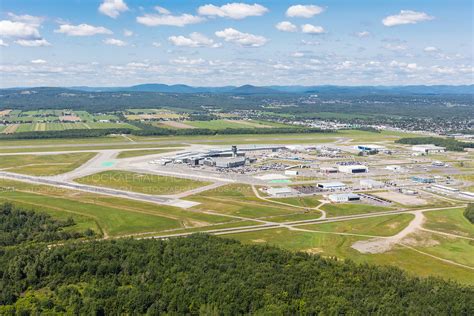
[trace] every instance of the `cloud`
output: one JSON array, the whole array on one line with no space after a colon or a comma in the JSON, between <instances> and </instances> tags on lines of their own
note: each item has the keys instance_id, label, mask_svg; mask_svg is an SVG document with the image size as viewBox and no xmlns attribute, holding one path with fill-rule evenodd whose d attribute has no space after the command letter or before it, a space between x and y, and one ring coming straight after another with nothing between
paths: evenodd
<instances>
[{"instance_id":1,"label":"cloud","mask_svg":"<svg viewBox=\"0 0 474 316\"><path fill-rule=\"evenodd\" d=\"M429 47L425 47L424 50L426 52L437 52L438 50L438 48L431 46L427 46Z\"/></svg>"},{"instance_id":2,"label":"cloud","mask_svg":"<svg viewBox=\"0 0 474 316\"><path fill-rule=\"evenodd\" d=\"M164 8L160 6L155 6L154 9L160 13L161 14L167 15L172 13L171 12L165 8Z\"/></svg>"},{"instance_id":3,"label":"cloud","mask_svg":"<svg viewBox=\"0 0 474 316\"><path fill-rule=\"evenodd\" d=\"M29 61L33 64L43 64L47 63L47 61L42 59L37 59Z\"/></svg>"},{"instance_id":4,"label":"cloud","mask_svg":"<svg viewBox=\"0 0 474 316\"><path fill-rule=\"evenodd\" d=\"M113 34L113 32L106 28L100 26L98 27L86 24L74 25L66 24L62 24L59 28L53 32L65 34L69 36L91 36L101 34Z\"/></svg>"},{"instance_id":5,"label":"cloud","mask_svg":"<svg viewBox=\"0 0 474 316\"><path fill-rule=\"evenodd\" d=\"M215 32L215 35L220 38L222 38L227 42L232 42L240 45L246 47L259 47L264 45L268 41L265 37L248 33L244 33L232 28L227 28L223 30Z\"/></svg>"},{"instance_id":6,"label":"cloud","mask_svg":"<svg viewBox=\"0 0 474 316\"><path fill-rule=\"evenodd\" d=\"M390 27L393 26L409 24L415 24L419 22L427 21L435 19L434 17L427 14L423 12L418 12L410 10L401 10L399 14L385 17L382 21L383 24Z\"/></svg>"},{"instance_id":7,"label":"cloud","mask_svg":"<svg viewBox=\"0 0 474 316\"><path fill-rule=\"evenodd\" d=\"M47 40L43 39L19 39L15 41L15 43L21 46L28 47L40 47L51 46L51 45Z\"/></svg>"},{"instance_id":8,"label":"cloud","mask_svg":"<svg viewBox=\"0 0 474 316\"><path fill-rule=\"evenodd\" d=\"M288 21L284 21L277 23L275 26L276 29L280 31L287 32L296 32L297 30L297 26Z\"/></svg>"},{"instance_id":9,"label":"cloud","mask_svg":"<svg viewBox=\"0 0 474 316\"><path fill-rule=\"evenodd\" d=\"M311 24L305 24L301 26L301 29L303 33L312 34L321 34L325 33L325 31L323 27L319 26L315 26Z\"/></svg>"},{"instance_id":10,"label":"cloud","mask_svg":"<svg viewBox=\"0 0 474 316\"><path fill-rule=\"evenodd\" d=\"M8 37L26 39L36 39L40 38L40 36L37 25L27 24L28 23L6 20L2 20L0 23L0 37Z\"/></svg>"},{"instance_id":11,"label":"cloud","mask_svg":"<svg viewBox=\"0 0 474 316\"><path fill-rule=\"evenodd\" d=\"M383 47L388 50L395 51L403 51L407 49L408 47L404 44L400 44L388 43L383 46Z\"/></svg>"},{"instance_id":12,"label":"cloud","mask_svg":"<svg viewBox=\"0 0 474 316\"><path fill-rule=\"evenodd\" d=\"M8 43L7 43L1 39L0 40L0 46L3 47L8 47L9 46Z\"/></svg>"},{"instance_id":13,"label":"cloud","mask_svg":"<svg viewBox=\"0 0 474 316\"><path fill-rule=\"evenodd\" d=\"M298 58L304 57L305 54L301 52L294 52L290 55L293 57Z\"/></svg>"},{"instance_id":14,"label":"cloud","mask_svg":"<svg viewBox=\"0 0 474 316\"><path fill-rule=\"evenodd\" d=\"M137 17L136 19L138 23L148 26L176 26L181 27L185 26L189 24L196 24L205 21L205 18L188 14L184 14L177 16L166 14L156 15L158 14L147 14Z\"/></svg>"},{"instance_id":15,"label":"cloud","mask_svg":"<svg viewBox=\"0 0 474 316\"><path fill-rule=\"evenodd\" d=\"M201 58L193 59L189 59L185 57L178 57L178 58L170 60L170 62L173 64L186 65L197 65L205 63L205 60Z\"/></svg>"},{"instance_id":16,"label":"cloud","mask_svg":"<svg viewBox=\"0 0 474 316\"><path fill-rule=\"evenodd\" d=\"M362 32L357 32L355 35L360 38L362 38L370 36L370 32L366 31L360 31Z\"/></svg>"},{"instance_id":17,"label":"cloud","mask_svg":"<svg viewBox=\"0 0 474 316\"><path fill-rule=\"evenodd\" d=\"M9 12L8 15L13 21L21 22L34 26L38 27L39 26L43 23L45 19L42 17L33 16L29 15L17 15L13 13Z\"/></svg>"},{"instance_id":18,"label":"cloud","mask_svg":"<svg viewBox=\"0 0 474 316\"><path fill-rule=\"evenodd\" d=\"M99 12L112 18L117 18L121 13L129 10L129 9L126 3L122 0L104 0L104 1L99 7Z\"/></svg>"},{"instance_id":19,"label":"cloud","mask_svg":"<svg viewBox=\"0 0 474 316\"><path fill-rule=\"evenodd\" d=\"M172 44L176 46L195 47L207 47L216 48L221 46L221 44L217 43L216 43L211 39L202 34L195 32L194 32L189 35L189 37L181 36L170 36L168 39Z\"/></svg>"},{"instance_id":20,"label":"cloud","mask_svg":"<svg viewBox=\"0 0 474 316\"><path fill-rule=\"evenodd\" d=\"M103 42L105 44L119 47L123 47L128 45L127 43L121 40L112 38L106 38L108 39L104 39Z\"/></svg>"},{"instance_id":21,"label":"cloud","mask_svg":"<svg viewBox=\"0 0 474 316\"><path fill-rule=\"evenodd\" d=\"M286 14L289 17L295 17L310 18L323 12L324 8L314 5L295 5L291 6L287 9Z\"/></svg>"},{"instance_id":22,"label":"cloud","mask_svg":"<svg viewBox=\"0 0 474 316\"><path fill-rule=\"evenodd\" d=\"M268 9L265 7L256 3L252 5L243 3L229 3L219 7L211 4L206 5L198 7L198 13L201 15L212 16L225 17L233 19L242 19L251 16L260 16L268 12Z\"/></svg>"},{"instance_id":23,"label":"cloud","mask_svg":"<svg viewBox=\"0 0 474 316\"><path fill-rule=\"evenodd\" d=\"M130 37L134 35L134 32L130 30L126 29L123 30L123 35L126 37Z\"/></svg>"},{"instance_id":24,"label":"cloud","mask_svg":"<svg viewBox=\"0 0 474 316\"><path fill-rule=\"evenodd\" d=\"M162 45L162 44L158 42L154 42L151 44L155 47L161 47Z\"/></svg>"}]
</instances>

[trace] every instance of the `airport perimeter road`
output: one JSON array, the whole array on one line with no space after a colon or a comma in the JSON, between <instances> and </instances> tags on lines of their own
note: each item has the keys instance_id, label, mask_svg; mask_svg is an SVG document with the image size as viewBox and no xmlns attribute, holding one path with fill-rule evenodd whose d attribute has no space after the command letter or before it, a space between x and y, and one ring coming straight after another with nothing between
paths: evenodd
<instances>
[{"instance_id":1,"label":"airport perimeter road","mask_svg":"<svg viewBox=\"0 0 474 316\"><path fill-rule=\"evenodd\" d=\"M138 193L107 188L93 186L62 181L48 178L23 175L7 172L0 172L0 178L14 180L36 184L52 186L58 188L69 189L98 194L113 196L115 197L129 199L157 204L165 205L183 208L188 208L199 204L201 203L159 196Z\"/></svg>"}]
</instances>

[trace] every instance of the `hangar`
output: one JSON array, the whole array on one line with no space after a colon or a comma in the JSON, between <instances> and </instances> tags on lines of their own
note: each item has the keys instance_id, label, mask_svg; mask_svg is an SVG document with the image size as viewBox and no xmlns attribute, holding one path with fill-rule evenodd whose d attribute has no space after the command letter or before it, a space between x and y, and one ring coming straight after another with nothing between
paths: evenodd
<instances>
[{"instance_id":1,"label":"hangar","mask_svg":"<svg viewBox=\"0 0 474 316\"><path fill-rule=\"evenodd\" d=\"M353 173L351 174L360 173L367 173L368 171L368 167L364 165L357 164L355 165L339 165L338 168L339 172L346 173Z\"/></svg>"}]
</instances>

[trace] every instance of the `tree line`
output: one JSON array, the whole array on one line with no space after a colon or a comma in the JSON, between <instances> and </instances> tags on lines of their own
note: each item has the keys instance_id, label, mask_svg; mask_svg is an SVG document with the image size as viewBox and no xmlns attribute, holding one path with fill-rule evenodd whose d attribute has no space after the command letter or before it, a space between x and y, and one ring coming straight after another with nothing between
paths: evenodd
<instances>
[{"instance_id":1,"label":"tree line","mask_svg":"<svg viewBox=\"0 0 474 316\"><path fill-rule=\"evenodd\" d=\"M464 151L465 148L474 148L474 143L470 142L463 142L456 140L453 138L428 137L427 137L415 137L411 138L403 138L396 140L396 143L412 145L433 144L437 146L445 147L449 151Z\"/></svg>"},{"instance_id":2,"label":"tree line","mask_svg":"<svg viewBox=\"0 0 474 316\"><path fill-rule=\"evenodd\" d=\"M468 219L471 224L474 224L474 204L472 203L470 203L466 208L463 214L464 214L465 218Z\"/></svg>"},{"instance_id":3,"label":"tree line","mask_svg":"<svg viewBox=\"0 0 474 316\"><path fill-rule=\"evenodd\" d=\"M254 314L269 315L464 315L474 315L474 288L435 278L415 278L394 267L355 264L349 260L343 261L302 253L289 252L275 247L244 245L236 241L200 234L188 237L165 240L138 240L128 239L79 243L69 243L53 248L31 246L0 250L0 314L25 315L36 314L117 315L127 314L218 315Z\"/></svg>"}]
</instances>

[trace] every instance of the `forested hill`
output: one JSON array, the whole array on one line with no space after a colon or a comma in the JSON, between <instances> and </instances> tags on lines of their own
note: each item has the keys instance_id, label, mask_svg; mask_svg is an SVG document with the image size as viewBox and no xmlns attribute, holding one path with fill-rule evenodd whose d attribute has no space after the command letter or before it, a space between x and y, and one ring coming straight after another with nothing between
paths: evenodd
<instances>
[{"instance_id":1,"label":"forested hill","mask_svg":"<svg viewBox=\"0 0 474 316\"><path fill-rule=\"evenodd\" d=\"M79 243L51 248L41 247L20 248L2 253L0 257L0 314L51 314L110 315L133 314L225 315L248 314L273 315L369 315L474 315L474 289L436 279L420 279L409 277L397 268L358 265L301 253L293 253L266 246L246 246L234 241L203 235L196 235L188 238L178 238L167 241L149 240L126 240Z\"/></svg>"}]
</instances>

